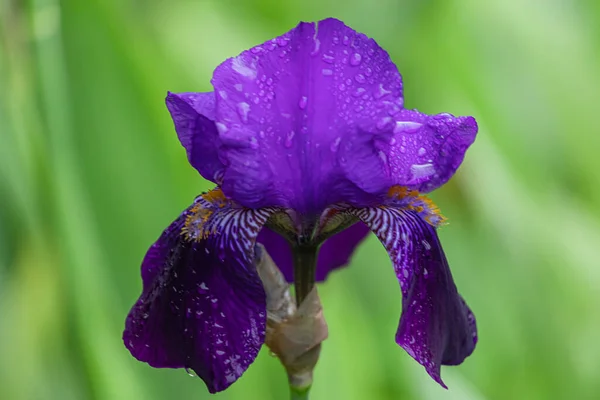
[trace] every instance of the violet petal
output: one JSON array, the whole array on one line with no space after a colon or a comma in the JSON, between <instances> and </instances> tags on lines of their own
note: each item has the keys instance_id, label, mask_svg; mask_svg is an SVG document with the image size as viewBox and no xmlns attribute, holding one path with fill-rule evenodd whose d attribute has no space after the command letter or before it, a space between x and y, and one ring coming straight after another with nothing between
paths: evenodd
<instances>
[{"instance_id":1,"label":"violet petal","mask_svg":"<svg viewBox=\"0 0 600 400\"><path fill-rule=\"evenodd\" d=\"M477 333L474 315L459 294L454 283L448 264L434 227L423 220L416 212L389 207L355 209L349 211L365 222L374 232L388 251L401 287L403 298L403 309L395 341L402 347L417 361L424 366L429 375L441 385L446 387L440 376L440 365L457 365L473 352L477 339Z\"/></svg>"},{"instance_id":2,"label":"violet petal","mask_svg":"<svg viewBox=\"0 0 600 400\"><path fill-rule=\"evenodd\" d=\"M265 293L253 263L254 240L269 214L263 210L247 210L228 207L214 207L205 223L210 234L194 237L194 226L189 226L190 215L200 212L198 197L194 208L189 208L167 228L146 255L142 264L143 292L127 317L123 341L134 357L157 368L184 368L194 371L206 384L211 393L222 391L239 378L256 357L265 337L266 312Z\"/></svg>"}]
</instances>

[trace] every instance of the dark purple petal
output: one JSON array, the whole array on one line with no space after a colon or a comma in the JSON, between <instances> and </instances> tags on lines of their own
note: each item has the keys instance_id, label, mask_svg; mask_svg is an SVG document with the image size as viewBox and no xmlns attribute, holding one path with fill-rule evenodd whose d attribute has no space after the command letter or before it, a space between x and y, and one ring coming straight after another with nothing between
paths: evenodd
<instances>
[{"instance_id":1,"label":"dark purple petal","mask_svg":"<svg viewBox=\"0 0 600 400\"><path fill-rule=\"evenodd\" d=\"M316 281L320 282L325 281L329 274L333 270L347 265L356 248L365 238L370 231L370 229L362 223L357 223L327 239L320 248L318 258L316 272ZM258 236L257 241L263 244L272 258L283 274L288 282L294 282L293 265L293 260L290 247L286 240L279 234L265 227Z\"/></svg>"},{"instance_id":2,"label":"dark purple petal","mask_svg":"<svg viewBox=\"0 0 600 400\"><path fill-rule=\"evenodd\" d=\"M401 287L403 298L403 309L398 330L396 334L396 342L424 367L432 378L446 388L440 376L440 365L458 365L473 352L477 339L477 333L474 315L457 292L448 264L434 227L423 220L416 212L387 207L374 208L356 209L349 211L366 223L378 237L388 251Z\"/></svg>"},{"instance_id":3,"label":"dark purple petal","mask_svg":"<svg viewBox=\"0 0 600 400\"><path fill-rule=\"evenodd\" d=\"M388 180L377 179L383 167L379 160L368 178L356 182L348 177L342 166L346 161L339 150L353 148L359 152L363 139L357 132L375 133L388 127L377 125L389 113L402 107L402 83L400 74L388 55L375 41L334 19L326 19L317 24L301 23L289 32L226 61L216 69L212 81L216 94L216 119L222 146L222 155L227 164L223 185L224 193L248 207L277 206L293 208L301 212L320 211L328 205L342 201L354 204L374 204L373 192L385 191ZM364 189L358 187L367 181L375 183Z\"/></svg>"},{"instance_id":4,"label":"dark purple petal","mask_svg":"<svg viewBox=\"0 0 600 400\"><path fill-rule=\"evenodd\" d=\"M166 100L167 107L171 114L180 142L186 150L189 162L206 179L218 183L223 173L224 165L219 159L218 155L219 141L218 134L215 124L215 96L213 92L207 93L168 93Z\"/></svg>"},{"instance_id":5,"label":"dark purple petal","mask_svg":"<svg viewBox=\"0 0 600 400\"><path fill-rule=\"evenodd\" d=\"M204 200L199 197L194 207L187 210L165 230L159 239L149 250L142 264L143 292L127 317L123 339L126 346L135 358L158 368L185 368L193 371L203 379L211 393L223 390L239 378L256 357L265 337L266 309L264 289L252 261L254 240L269 214L263 210L248 210L230 207L198 207ZM206 231L195 224L201 219Z\"/></svg>"}]
</instances>

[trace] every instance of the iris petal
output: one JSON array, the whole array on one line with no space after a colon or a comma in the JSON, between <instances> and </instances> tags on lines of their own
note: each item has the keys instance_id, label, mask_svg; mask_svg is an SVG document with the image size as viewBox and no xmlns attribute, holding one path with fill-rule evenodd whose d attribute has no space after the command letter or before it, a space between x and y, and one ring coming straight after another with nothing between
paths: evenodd
<instances>
[{"instance_id":1,"label":"iris petal","mask_svg":"<svg viewBox=\"0 0 600 400\"><path fill-rule=\"evenodd\" d=\"M238 209L220 205L213 210L198 205L206 200L199 198L194 206L188 209L166 229L158 240L149 250L142 264L143 292L127 317L123 340L134 357L155 367L186 368L195 372L206 384L211 393L222 391L239 378L256 357L265 337L266 309L264 289L252 261L254 239L269 215L269 211ZM199 217L204 222L205 231L195 223Z\"/></svg>"},{"instance_id":2,"label":"iris petal","mask_svg":"<svg viewBox=\"0 0 600 400\"><path fill-rule=\"evenodd\" d=\"M215 71L212 82L216 91L227 96L217 96L216 119L219 124L223 156L228 162L223 187L225 193L248 207L275 205L292 208L301 212L320 211L329 205L342 201L358 204L373 203L373 196L346 176L340 151L342 147L352 147L353 134L359 129L376 132L378 120L386 114L385 103L402 104L402 88L401 76L389 56L375 41L334 19L327 19L317 23L301 23L288 33L255 47L220 65Z\"/></svg>"},{"instance_id":3,"label":"iris petal","mask_svg":"<svg viewBox=\"0 0 600 400\"><path fill-rule=\"evenodd\" d=\"M462 161L465 152L475 139L477 125L473 117L454 117L448 114L431 116L403 108L402 78L388 54L372 39L351 29L338 20L330 18L316 23L302 23L287 33L229 59L216 68L212 81L215 93L169 94L167 101L180 139L187 151L191 164L206 178L218 183L229 197L249 208L273 206L294 209L303 214L317 214L330 205L343 202L358 207L374 206L391 185L400 185L428 192L442 185L452 176Z\"/></svg>"},{"instance_id":4,"label":"iris petal","mask_svg":"<svg viewBox=\"0 0 600 400\"><path fill-rule=\"evenodd\" d=\"M423 220L416 212L388 207L357 209L349 211L367 224L382 242L389 254L402 290L403 300L403 309L395 341L402 347L417 361L424 366L429 375L441 385L446 387L440 376L440 365L458 365L473 352L477 339L477 333L474 315L459 294L454 283L448 264L434 227Z\"/></svg>"},{"instance_id":5,"label":"iris petal","mask_svg":"<svg viewBox=\"0 0 600 400\"><path fill-rule=\"evenodd\" d=\"M178 137L187 154L190 163L204 178L214 182L218 182L223 173L224 166L218 155L219 142L217 128L214 121L215 117L215 101L214 92L206 93L168 93L166 100L167 107L172 117Z\"/></svg>"}]
</instances>

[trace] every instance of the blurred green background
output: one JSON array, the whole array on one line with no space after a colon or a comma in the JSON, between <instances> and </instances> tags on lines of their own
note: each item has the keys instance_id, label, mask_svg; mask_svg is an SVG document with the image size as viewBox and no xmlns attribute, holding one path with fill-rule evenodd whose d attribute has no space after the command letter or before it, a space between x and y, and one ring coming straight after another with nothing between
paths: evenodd
<instances>
[{"instance_id":1,"label":"blurred green background","mask_svg":"<svg viewBox=\"0 0 600 400\"><path fill-rule=\"evenodd\" d=\"M221 1L127 0L0 0L0 400L74 399L203 399L209 396L202 382L180 370L155 370L131 357L120 341L124 318L140 291L139 264L147 248L198 192L209 187L188 164L163 101L167 91L207 91L213 68L226 58L290 29L300 21L335 16L372 37L388 50L404 76L406 105L429 113L446 112L477 117L481 131L456 177L433 196L451 223L439 231L458 286L478 317L480 342L474 354L460 367L444 367L442 374L451 390L445 392L393 341L402 300L387 254L373 236L361 246L349 268L335 274L320 288L330 332L317 367L312 399L600 399L600 127L600 3L596 1L523 0L362 0L289 2L274 0ZM231 389L214 397L226 399L287 399L285 373L265 349L257 361Z\"/></svg>"}]
</instances>

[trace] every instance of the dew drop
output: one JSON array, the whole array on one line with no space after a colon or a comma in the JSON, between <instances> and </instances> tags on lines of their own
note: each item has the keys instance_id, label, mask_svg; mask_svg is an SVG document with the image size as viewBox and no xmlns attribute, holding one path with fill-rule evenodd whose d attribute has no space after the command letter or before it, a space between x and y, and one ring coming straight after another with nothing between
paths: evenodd
<instances>
[{"instance_id":1,"label":"dew drop","mask_svg":"<svg viewBox=\"0 0 600 400\"><path fill-rule=\"evenodd\" d=\"M312 51L311 50L311 55L314 56L317 54L318 54L320 47L320 41L318 38L314 38L314 47Z\"/></svg>"},{"instance_id":2,"label":"dew drop","mask_svg":"<svg viewBox=\"0 0 600 400\"><path fill-rule=\"evenodd\" d=\"M382 130L384 130L390 126L392 122L392 118L388 116L389 117L384 117L379 120L376 125L377 129Z\"/></svg>"},{"instance_id":3,"label":"dew drop","mask_svg":"<svg viewBox=\"0 0 600 400\"><path fill-rule=\"evenodd\" d=\"M322 75L326 76L330 76L333 75L333 71L330 69L322 69Z\"/></svg>"},{"instance_id":4,"label":"dew drop","mask_svg":"<svg viewBox=\"0 0 600 400\"><path fill-rule=\"evenodd\" d=\"M350 65L355 66L359 65L361 62L362 58L360 54L358 53L354 53L350 59Z\"/></svg>"},{"instance_id":5,"label":"dew drop","mask_svg":"<svg viewBox=\"0 0 600 400\"><path fill-rule=\"evenodd\" d=\"M293 139L295 135L295 131L292 130L286 137L285 143L284 144L286 148L290 148L293 144Z\"/></svg>"},{"instance_id":6,"label":"dew drop","mask_svg":"<svg viewBox=\"0 0 600 400\"><path fill-rule=\"evenodd\" d=\"M250 105L245 102L241 102L237 104L237 112L242 121L242 122L247 123L248 121L248 114L250 109Z\"/></svg>"},{"instance_id":7,"label":"dew drop","mask_svg":"<svg viewBox=\"0 0 600 400\"><path fill-rule=\"evenodd\" d=\"M384 88L382 83L380 83L375 91L374 96L377 99L379 99L391 93L392 92Z\"/></svg>"},{"instance_id":8,"label":"dew drop","mask_svg":"<svg viewBox=\"0 0 600 400\"><path fill-rule=\"evenodd\" d=\"M287 46L288 42L287 38L281 37L279 37L274 40L276 40L276 44L280 47L284 47Z\"/></svg>"},{"instance_id":9,"label":"dew drop","mask_svg":"<svg viewBox=\"0 0 600 400\"><path fill-rule=\"evenodd\" d=\"M359 87L354 91L353 96L358 97L362 95L362 94L366 92L365 88Z\"/></svg>"},{"instance_id":10,"label":"dew drop","mask_svg":"<svg viewBox=\"0 0 600 400\"><path fill-rule=\"evenodd\" d=\"M424 156L426 153L426 152L425 148L421 147L418 151L418 155L420 156Z\"/></svg>"},{"instance_id":11,"label":"dew drop","mask_svg":"<svg viewBox=\"0 0 600 400\"><path fill-rule=\"evenodd\" d=\"M454 115L447 113L443 113L435 115L432 117L437 120L443 120L454 117L452 116Z\"/></svg>"},{"instance_id":12,"label":"dew drop","mask_svg":"<svg viewBox=\"0 0 600 400\"><path fill-rule=\"evenodd\" d=\"M434 166L430 163L425 163L427 164L415 164L411 166L411 172L413 176L413 179L418 180L424 178L426 178L436 173Z\"/></svg>"},{"instance_id":13,"label":"dew drop","mask_svg":"<svg viewBox=\"0 0 600 400\"><path fill-rule=\"evenodd\" d=\"M187 374L191 377L197 377L197 376L194 371L187 367L185 367L185 370Z\"/></svg>"},{"instance_id":14,"label":"dew drop","mask_svg":"<svg viewBox=\"0 0 600 400\"><path fill-rule=\"evenodd\" d=\"M259 147L257 139L255 137L251 137L250 142L250 147L253 149L257 149Z\"/></svg>"},{"instance_id":15,"label":"dew drop","mask_svg":"<svg viewBox=\"0 0 600 400\"><path fill-rule=\"evenodd\" d=\"M419 123L414 122L410 121L396 121L394 132L395 133L397 134L403 132L410 133L414 133L418 131L421 127L422 125Z\"/></svg>"},{"instance_id":16,"label":"dew drop","mask_svg":"<svg viewBox=\"0 0 600 400\"><path fill-rule=\"evenodd\" d=\"M234 88L238 91L241 92L243 89L243 85L239 83L238 84L234 84Z\"/></svg>"},{"instance_id":17,"label":"dew drop","mask_svg":"<svg viewBox=\"0 0 600 400\"><path fill-rule=\"evenodd\" d=\"M362 74L357 74L355 77L356 82L360 83L364 83L366 80L365 76Z\"/></svg>"},{"instance_id":18,"label":"dew drop","mask_svg":"<svg viewBox=\"0 0 600 400\"><path fill-rule=\"evenodd\" d=\"M330 150L333 152L337 152L341 141L341 137L337 137L332 143L330 147Z\"/></svg>"},{"instance_id":19,"label":"dew drop","mask_svg":"<svg viewBox=\"0 0 600 400\"><path fill-rule=\"evenodd\" d=\"M368 78L369 77L372 75L372 69L368 67L365 70L365 74Z\"/></svg>"},{"instance_id":20,"label":"dew drop","mask_svg":"<svg viewBox=\"0 0 600 400\"><path fill-rule=\"evenodd\" d=\"M299 108L301 109L305 109L307 105L307 98L306 96L302 96L299 102Z\"/></svg>"},{"instance_id":21,"label":"dew drop","mask_svg":"<svg viewBox=\"0 0 600 400\"><path fill-rule=\"evenodd\" d=\"M226 133L228 130L228 128L224 123L218 122L215 124L219 133L222 134Z\"/></svg>"},{"instance_id":22,"label":"dew drop","mask_svg":"<svg viewBox=\"0 0 600 400\"><path fill-rule=\"evenodd\" d=\"M349 43L349 38L348 36L344 36L343 39L343 41L342 41L344 45L348 45Z\"/></svg>"},{"instance_id":23,"label":"dew drop","mask_svg":"<svg viewBox=\"0 0 600 400\"><path fill-rule=\"evenodd\" d=\"M341 83L338 87L338 88L340 91L344 91L346 88L345 84L343 83Z\"/></svg>"},{"instance_id":24,"label":"dew drop","mask_svg":"<svg viewBox=\"0 0 600 400\"><path fill-rule=\"evenodd\" d=\"M324 62L328 64L333 64L335 62L335 58L333 56L326 54L324 54L322 58L323 62Z\"/></svg>"}]
</instances>

